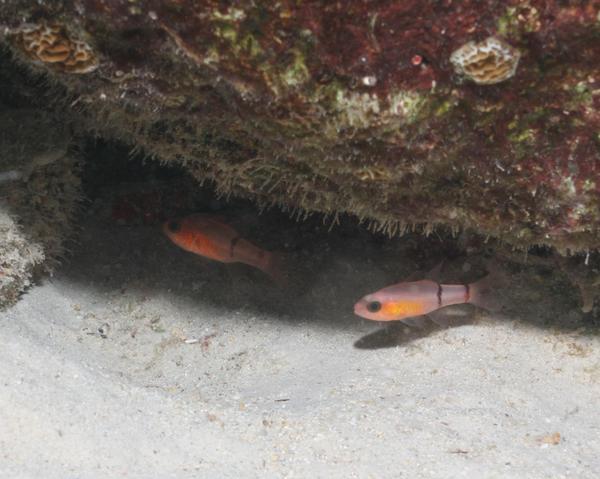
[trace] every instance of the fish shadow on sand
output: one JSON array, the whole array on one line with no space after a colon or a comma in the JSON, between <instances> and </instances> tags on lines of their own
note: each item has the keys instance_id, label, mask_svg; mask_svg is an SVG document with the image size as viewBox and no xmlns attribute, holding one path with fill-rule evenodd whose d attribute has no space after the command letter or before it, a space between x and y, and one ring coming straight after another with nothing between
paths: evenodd
<instances>
[{"instance_id":1,"label":"fish shadow on sand","mask_svg":"<svg viewBox=\"0 0 600 479\"><path fill-rule=\"evenodd\" d=\"M462 317L446 324L441 324L425 316L418 318L418 324L412 327L402 321L392 322L384 327L366 335L356 341L353 346L357 349L370 350L398 347L409 344L414 341L451 328L455 328L467 325L471 325L477 322L476 313L471 315Z\"/></svg>"}]
</instances>

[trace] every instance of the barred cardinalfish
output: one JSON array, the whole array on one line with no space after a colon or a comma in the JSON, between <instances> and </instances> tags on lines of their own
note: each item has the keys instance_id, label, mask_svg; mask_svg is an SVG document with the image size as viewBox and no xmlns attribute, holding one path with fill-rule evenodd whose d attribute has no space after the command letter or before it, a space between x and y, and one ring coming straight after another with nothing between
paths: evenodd
<instances>
[{"instance_id":1,"label":"barred cardinalfish","mask_svg":"<svg viewBox=\"0 0 600 479\"><path fill-rule=\"evenodd\" d=\"M282 262L283 256L279 253L269 252L254 245L240 236L236 230L221 221L219 217L203 214L195 214L181 219L171 220L164 223L163 230L170 240L182 249L210 259L226 263L240 262L258 268L275 280L280 281L285 281L282 269Z\"/></svg>"},{"instance_id":2,"label":"barred cardinalfish","mask_svg":"<svg viewBox=\"0 0 600 479\"><path fill-rule=\"evenodd\" d=\"M468 303L490 310L498 310L500 305L497 300L488 294L493 290L497 279L496 274L492 273L477 282L470 284L441 284L430 279L412 282L403 282L382 289L374 293L365 296L354 305L354 314L367 319L379 321L391 321L404 320L428 314L451 305L464 304Z\"/></svg>"}]
</instances>

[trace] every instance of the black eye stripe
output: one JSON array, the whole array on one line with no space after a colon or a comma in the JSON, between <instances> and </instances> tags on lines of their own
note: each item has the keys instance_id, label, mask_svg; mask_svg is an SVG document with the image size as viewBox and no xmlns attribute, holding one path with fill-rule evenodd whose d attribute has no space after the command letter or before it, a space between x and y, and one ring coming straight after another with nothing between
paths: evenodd
<instances>
[{"instance_id":1,"label":"black eye stripe","mask_svg":"<svg viewBox=\"0 0 600 479\"><path fill-rule=\"evenodd\" d=\"M369 302L366 307L369 312L374 313L380 311L382 306L380 302L376 301L371 301L373 302Z\"/></svg>"}]
</instances>

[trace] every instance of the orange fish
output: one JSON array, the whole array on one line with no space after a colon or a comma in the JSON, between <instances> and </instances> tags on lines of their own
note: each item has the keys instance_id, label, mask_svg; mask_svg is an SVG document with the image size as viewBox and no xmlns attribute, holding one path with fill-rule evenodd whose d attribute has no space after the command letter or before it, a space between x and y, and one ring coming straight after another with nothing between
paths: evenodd
<instances>
[{"instance_id":1,"label":"orange fish","mask_svg":"<svg viewBox=\"0 0 600 479\"><path fill-rule=\"evenodd\" d=\"M354 305L354 314L367 319L379 321L390 321L405 320L416 317L426 315L444 307L452 305L469 303L490 310L497 310L498 306L488 294L493 288L492 283L495 277L489 275L479 281L471 284L442 284L428 279L419 281L399 283L382 289L374 293L365 296Z\"/></svg>"},{"instance_id":2,"label":"orange fish","mask_svg":"<svg viewBox=\"0 0 600 479\"><path fill-rule=\"evenodd\" d=\"M185 250L207 258L225 263L241 262L262 270L272 278L280 282L284 280L281 268L282 264L282 255L264 250L254 245L248 241L240 237L236 230L221 221L218 217L204 214L195 214L181 219L171 220L164 223L163 230L173 243Z\"/></svg>"}]
</instances>

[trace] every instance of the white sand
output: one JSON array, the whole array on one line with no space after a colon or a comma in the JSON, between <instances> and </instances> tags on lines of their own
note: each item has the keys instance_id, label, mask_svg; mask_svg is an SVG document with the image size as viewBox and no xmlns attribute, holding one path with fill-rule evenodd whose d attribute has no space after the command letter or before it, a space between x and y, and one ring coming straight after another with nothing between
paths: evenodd
<instances>
[{"instance_id":1,"label":"white sand","mask_svg":"<svg viewBox=\"0 0 600 479\"><path fill-rule=\"evenodd\" d=\"M391 337L398 346L377 348L379 334L390 343L390 335L377 333L365 342L374 349L357 349L356 341L381 327L352 316L352 302L380 279L381 273L367 262L352 264L332 261L302 298L269 290L269 282L247 268L206 263L177 250L155 231L117 229L104 236L99 228L88 227L73 259L55 277L32 289L18 305L0 316L0 477L63 478L198 478L311 477L322 478L600 478L600 338L574 330L559 332L517 320L491 320L399 341L397 331Z\"/></svg>"}]
</instances>

